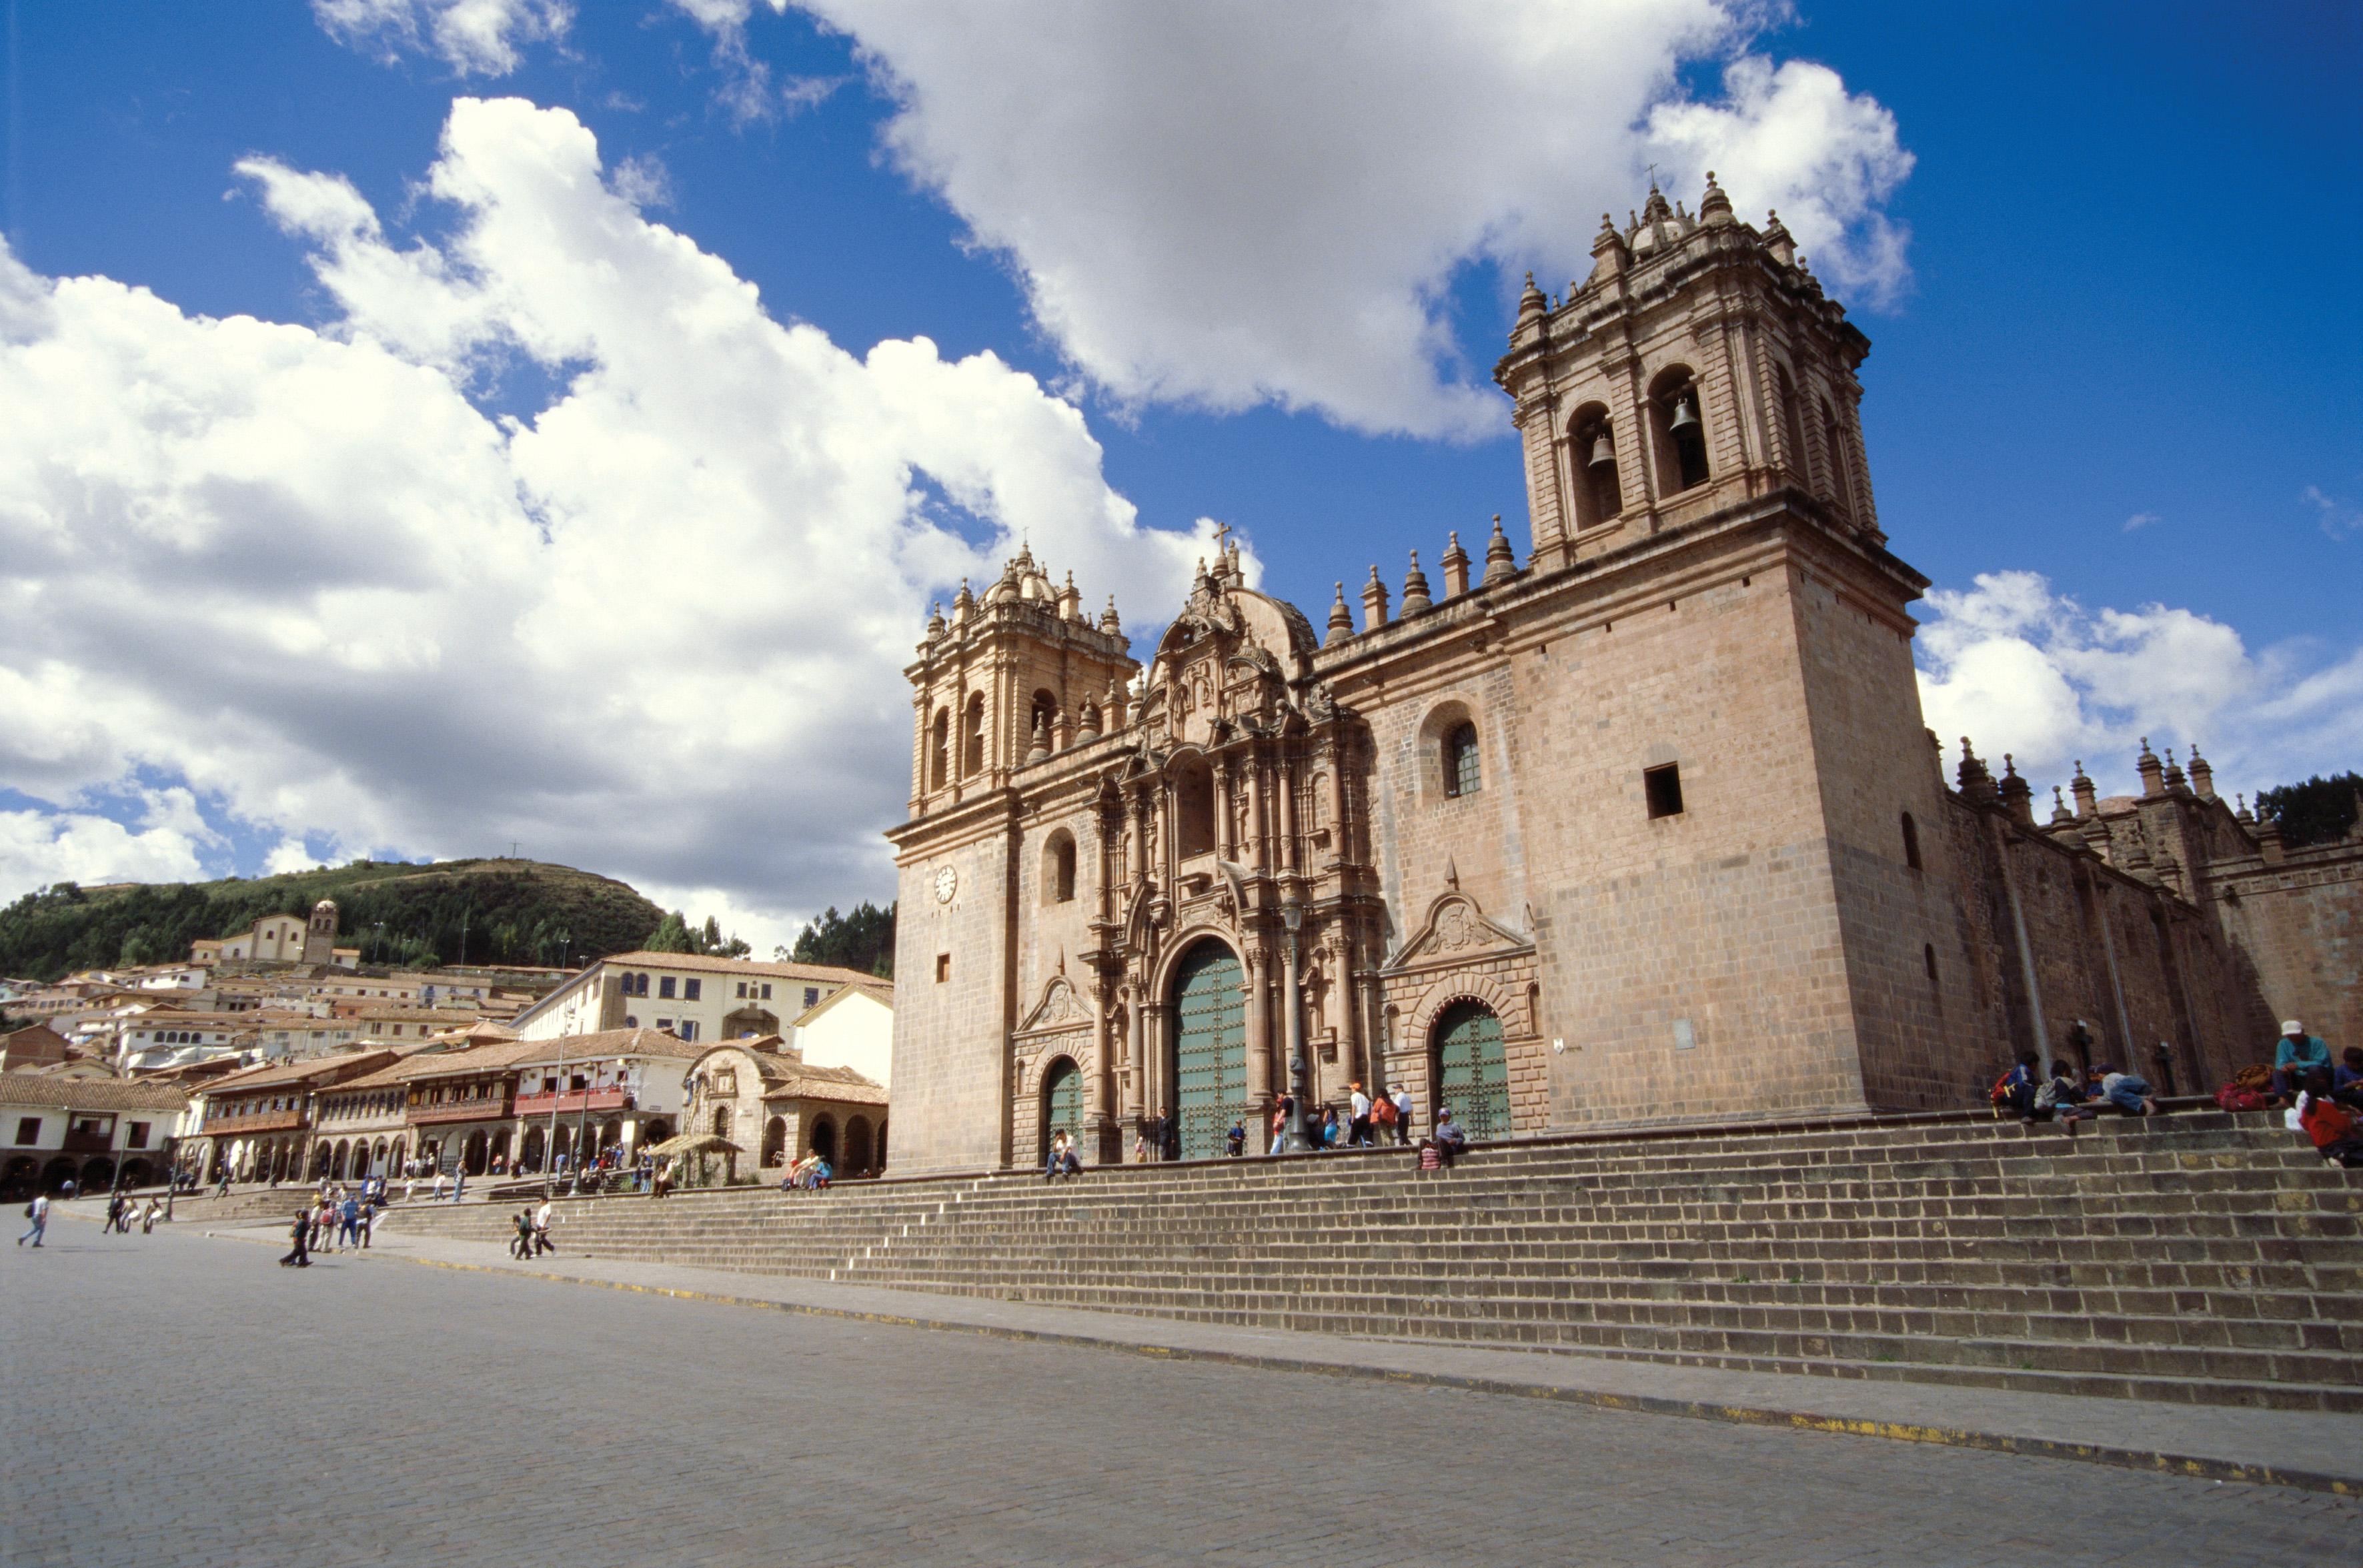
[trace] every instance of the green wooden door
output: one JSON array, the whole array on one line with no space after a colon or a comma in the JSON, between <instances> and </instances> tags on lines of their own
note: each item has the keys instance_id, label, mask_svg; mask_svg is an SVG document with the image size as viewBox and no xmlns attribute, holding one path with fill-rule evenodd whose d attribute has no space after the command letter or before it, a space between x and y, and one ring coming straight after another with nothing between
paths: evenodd
<instances>
[{"instance_id":1,"label":"green wooden door","mask_svg":"<svg viewBox=\"0 0 2363 1568\"><path fill-rule=\"evenodd\" d=\"M1044 1122L1041 1133L1043 1150L1046 1160L1049 1140L1061 1129L1076 1140L1078 1156L1082 1151L1082 1078L1073 1061L1062 1058L1051 1066L1043 1088Z\"/></svg>"},{"instance_id":2,"label":"green wooden door","mask_svg":"<svg viewBox=\"0 0 2363 1568\"><path fill-rule=\"evenodd\" d=\"M1223 1152L1224 1138L1232 1120L1246 1111L1246 1019L1241 962L1226 945L1209 940L1190 950L1178 967L1174 985L1179 1131L1182 1158L1210 1158Z\"/></svg>"},{"instance_id":3,"label":"green wooden door","mask_svg":"<svg viewBox=\"0 0 2363 1568\"><path fill-rule=\"evenodd\" d=\"M1497 1016L1480 1003L1463 1002L1450 1007L1437 1024L1438 1105L1448 1106L1470 1140L1507 1137L1511 1131L1508 1079L1502 1029Z\"/></svg>"}]
</instances>

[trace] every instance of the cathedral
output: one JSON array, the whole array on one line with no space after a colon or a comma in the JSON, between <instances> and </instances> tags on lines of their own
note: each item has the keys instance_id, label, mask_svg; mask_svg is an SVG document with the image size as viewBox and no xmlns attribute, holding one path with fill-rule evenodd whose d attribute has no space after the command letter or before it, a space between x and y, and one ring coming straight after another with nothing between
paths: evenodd
<instances>
[{"instance_id":1,"label":"cathedral","mask_svg":"<svg viewBox=\"0 0 2363 1568\"><path fill-rule=\"evenodd\" d=\"M1962 1107L2020 1051L2132 1066L2169 1093L2208 1089L2271 1044L2277 1008L2317 1007L2323 1033L2355 1025L2355 953L2321 934L2354 926L2363 841L2308 862L2214 795L2203 762L2142 757L2143 796L2100 799L2081 773L2046 824L2008 758L2000 779L1964 742L1953 785L1919 709L1909 607L1928 582L1891 550L1876 509L1858 414L1868 340L1816 283L1781 223L1743 224L1711 175L1695 215L1658 193L1623 227L1603 217L1589 276L1555 300L1528 282L1497 376L1521 438L1528 501L1524 560L1500 523L1388 586L1374 567L1351 605L1342 582L1323 623L1247 584L1235 544L1217 549L1141 669L1112 608L1095 618L1026 550L986 589L930 617L915 662L909 817L891 833L901 877L893 1056L897 1174L1026 1164L1063 1128L1091 1161L1120 1161L1169 1112L1185 1159L1216 1154L1237 1119L1255 1146L1278 1095L1340 1106L1355 1086L1408 1088L1421 1131L1443 1105L1480 1140L1592 1128Z\"/></svg>"}]
</instances>

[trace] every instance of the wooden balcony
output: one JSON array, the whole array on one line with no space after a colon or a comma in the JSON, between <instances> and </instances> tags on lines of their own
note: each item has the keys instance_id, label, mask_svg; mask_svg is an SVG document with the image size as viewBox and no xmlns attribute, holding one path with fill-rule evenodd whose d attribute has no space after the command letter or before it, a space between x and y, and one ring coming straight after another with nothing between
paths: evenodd
<instances>
[{"instance_id":1,"label":"wooden balcony","mask_svg":"<svg viewBox=\"0 0 2363 1568\"><path fill-rule=\"evenodd\" d=\"M244 1116L229 1115L208 1115L201 1130L205 1135L238 1136L303 1129L309 1125L306 1112L301 1109L288 1109Z\"/></svg>"},{"instance_id":2,"label":"wooden balcony","mask_svg":"<svg viewBox=\"0 0 2363 1568\"><path fill-rule=\"evenodd\" d=\"M554 1112L563 1115L585 1112L600 1113L633 1108L633 1096L623 1089L599 1089L518 1095L514 1102L516 1113L521 1117L549 1116Z\"/></svg>"},{"instance_id":3,"label":"wooden balcony","mask_svg":"<svg viewBox=\"0 0 2363 1568\"><path fill-rule=\"evenodd\" d=\"M412 1125L427 1125L508 1118L513 1113L506 1099L484 1099L416 1105L407 1108L407 1118Z\"/></svg>"}]
</instances>

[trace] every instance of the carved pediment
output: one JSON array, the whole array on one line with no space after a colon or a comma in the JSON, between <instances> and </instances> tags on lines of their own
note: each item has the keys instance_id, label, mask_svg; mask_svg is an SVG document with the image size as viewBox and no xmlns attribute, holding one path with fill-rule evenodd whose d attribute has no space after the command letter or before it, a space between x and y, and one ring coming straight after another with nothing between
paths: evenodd
<instances>
[{"instance_id":1,"label":"carved pediment","mask_svg":"<svg viewBox=\"0 0 2363 1568\"><path fill-rule=\"evenodd\" d=\"M1442 895L1431 906L1426 923L1385 965L1390 969L1403 969L1433 962L1449 962L1532 950L1532 940L1488 919L1472 897L1456 889Z\"/></svg>"},{"instance_id":2,"label":"carved pediment","mask_svg":"<svg viewBox=\"0 0 2363 1568\"><path fill-rule=\"evenodd\" d=\"M1058 973L1048 981L1039 1002L1020 1026L1019 1034L1052 1033L1086 1027L1092 1022L1092 1011L1065 975Z\"/></svg>"}]
</instances>

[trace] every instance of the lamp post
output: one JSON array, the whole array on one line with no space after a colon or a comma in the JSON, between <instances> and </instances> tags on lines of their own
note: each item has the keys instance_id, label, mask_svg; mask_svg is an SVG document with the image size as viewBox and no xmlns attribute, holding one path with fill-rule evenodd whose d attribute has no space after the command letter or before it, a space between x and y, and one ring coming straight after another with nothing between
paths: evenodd
<instances>
[{"instance_id":1,"label":"lamp post","mask_svg":"<svg viewBox=\"0 0 2363 1568\"><path fill-rule=\"evenodd\" d=\"M543 1169L545 1199L554 1195L555 1134L558 1129L559 1106L563 1094L554 1094L551 1100L549 1129L546 1139L542 1165ZM558 1073L556 1084L562 1085L564 1079L564 1036L560 1036L558 1043Z\"/></svg>"},{"instance_id":2,"label":"lamp post","mask_svg":"<svg viewBox=\"0 0 2363 1568\"><path fill-rule=\"evenodd\" d=\"M1301 1000L1299 994L1299 939L1304 915L1302 903L1292 892L1283 898L1281 910L1286 937L1283 1000L1285 1010L1283 1039L1292 1091L1292 1108L1282 1150L1292 1153L1307 1151L1312 1147L1305 1132L1305 1084L1307 1069L1302 1030Z\"/></svg>"}]
</instances>

